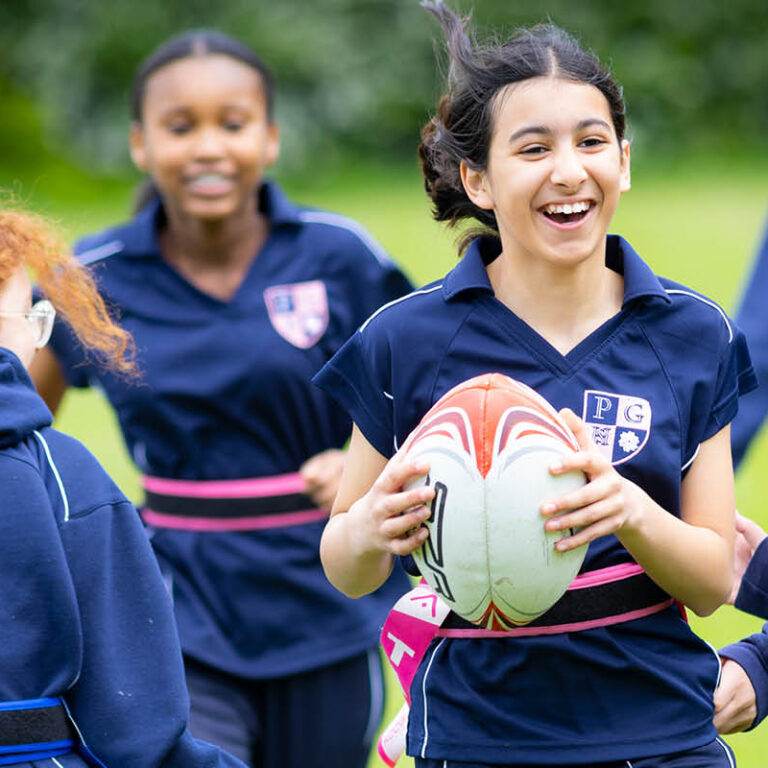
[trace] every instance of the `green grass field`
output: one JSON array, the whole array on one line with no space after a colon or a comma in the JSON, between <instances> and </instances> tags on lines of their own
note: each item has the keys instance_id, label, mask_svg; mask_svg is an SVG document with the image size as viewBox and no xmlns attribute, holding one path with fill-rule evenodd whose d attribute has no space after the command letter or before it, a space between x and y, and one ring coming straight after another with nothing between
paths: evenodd
<instances>
[{"instance_id":1,"label":"green grass field","mask_svg":"<svg viewBox=\"0 0 768 768\"><path fill-rule=\"evenodd\" d=\"M635 159L634 188L624 198L612 229L626 236L658 273L703 291L732 311L768 210L768 189L765 158L718 165L700 161L643 170L642 159ZM447 271L455 261L453 238L432 222L416 167L411 168L359 169L285 185L298 201L335 210L359 219L374 233L417 282L425 282ZM106 180L98 182L57 170L15 186L16 196L56 216L74 236L126 217L132 192L126 183ZM109 411L96 393L69 393L56 425L82 439L99 457L130 497L138 498L138 485ZM768 526L768 513L763 502L768 494L768 438L759 438L737 481L739 511ZM716 647L760 629L761 622L725 607L706 620L693 619L695 629ZM768 722L753 733L728 737L742 768L763 768L768 762ZM400 695L392 683L389 710L393 714L400 706ZM401 768L412 766L411 760L402 759Z\"/></svg>"}]
</instances>

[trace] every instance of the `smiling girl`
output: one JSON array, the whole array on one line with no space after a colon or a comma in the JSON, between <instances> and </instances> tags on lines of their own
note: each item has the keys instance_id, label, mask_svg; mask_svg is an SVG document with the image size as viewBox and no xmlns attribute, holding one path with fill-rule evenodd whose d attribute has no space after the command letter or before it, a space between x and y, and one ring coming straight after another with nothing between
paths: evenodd
<instances>
[{"instance_id":1,"label":"smiling girl","mask_svg":"<svg viewBox=\"0 0 768 768\"><path fill-rule=\"evenodd\" d=\"M296 207L264 173L278 157L279 135L274 116L272 75L248 47L218 33L192 32L166 42L143 63L134 79L131 155L151 181L133 221L83 239L77 247L82 263L90 265L102 294L135 338L140 382L124 382L88 360L64 325L55 329L50 351L35 362L35 378L48 403L55 408L67 386L100 385L115 408L126 442L142 474L147 499L142 514L172 594L190 690L192 732L226 748L252 766L362 768L381 713L383 689L377 646L377 632L389 606L408 585L401 571L376 594L356 603L339 594L325 579L319 559L319 541L339 479L351 421L329 398L311 385L311 377L375 308L411 289L407 280L359 224L337 215Z\"/></svg>"},{"instance_id":2,"label":"smiling girl","mask_svg":"<svg viewBox=\"0 0 768 768\"><path fill-rule=\"evenodd\" d=\"M561 410L582 449L549 469L555 474L581 469L590 480L582 489L541 503L542 524L550 530L578 529L556 545L563 550L590 543L583 568L594 582L611 579L617 602L605 606L597 626L555 633L544 618L541 634L478 637L478 631L439 630L412 683L407 748L420 768L515 766L733 766L732 754L712 727L712 696L720 670L717 655L687 627L683 605L706 616L725 600L730 590L735 502L727 426L736 412L738 395L755 385L743 337L717 305L690 289L656 276L623 238L606 234L621 195L630 188L630 155L621 90L597 60L560 29L550 25L520 31L502 45L473 49L460 20L440 2L423 4L443 22L451 60L449 88L424 131L420 154L435 218L454 224L472 218L486 226L465 236L463 259L445 277L376 312L321 371L316 381L348 409L355 423L348 462L320 550L328 578L347 595L363 595L379 587L396 561L424 543L432 489L403 490L404 483L428 469L396 452L427 410L455 384L494 370L527 383ZM644 589L663 591L667 598L653 614L642 610ZM644 571L639 580L617 578L639 567ZM577 604L569 624L584 621Z\"/></svg>"}]
</instances>

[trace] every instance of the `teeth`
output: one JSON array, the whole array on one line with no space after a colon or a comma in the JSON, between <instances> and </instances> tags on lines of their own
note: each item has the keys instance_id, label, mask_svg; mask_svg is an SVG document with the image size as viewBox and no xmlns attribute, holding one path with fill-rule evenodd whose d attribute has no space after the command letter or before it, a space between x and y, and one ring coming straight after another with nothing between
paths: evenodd
<instances>
[{"instance_id":1,"label":"teeth","mask_svg":"<svg viewBox=\"0 0 768 768\"><path fill-rule=\"evenodd\" d=\"M222 174L214 173L205 173L193 177L192 181L199 183L216 183L226 181L226 177Z\"/></svg>"},{"instance_id":2,"label":"teeth","mask_svg":"<svg viewBox=\"0 0 768 768\"><path fill-rule=\"evenodd\" d=\"M569 214L586 212L590 208L591 204L585 200L571 204L549 204L545 209L548 214Z\"/></svg>"}]
</instances>

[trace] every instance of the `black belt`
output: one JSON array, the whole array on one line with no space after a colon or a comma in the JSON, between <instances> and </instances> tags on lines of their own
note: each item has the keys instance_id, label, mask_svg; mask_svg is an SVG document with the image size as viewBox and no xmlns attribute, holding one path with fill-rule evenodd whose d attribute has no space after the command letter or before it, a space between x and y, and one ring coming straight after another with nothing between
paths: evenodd
<instances>
[{"instance_id":1,"label":"black belt","mask_svg":"<svg viewBox=\"0 0 768 768\"><path fill-rule=\"evenodd\" d=\"M556 604L541 616L508 634L549 634L547 628L564 632L610 625L658 612L670 606L674 600L645 573L639 569L637 573L603 583L597 583L576 588L569 588ZM467 630L477 634L478 627L450 611L438 633ZM543 632L537 633L538 628Z\"/></svg>"},{"instance_id":2,"label":"black belt","mask_svg":"<svg viewBox=\"0 0 768 768\"><path fill-rule=\"evenodd\" d=\"M145 493L145 506L141 512L145 522L153 527L212 532L259 530L318 522L327 518L327 511L318 508L315 503L305 492L306 483L297 472L270 477L209 481L189 481L144 476L143 481Z\"/></svg>"},{"instance_id":3,"label":"black belt","mask_svg":"<svg viewBox=\"0 0 768 768\"><path fill-rule=\"evenodd\" d=\"M28 755L30 759L40 759L72 751L77 741L77 733L60 699L48 698L41 699L0 702L0 763L7 762L3 757L12 754Z\"/></svg>"},{"instance_id":4,"label":"black belt","mask_svg":"<svg viewBox=\"0 0 768 768\"><path fill-rule=\"evenodd\" d=\"M257 517L289 513L299 510L306 510L316 508L314 501L307 495L299 493L253 498L193 498L160 494L145 490L145 506L158 513L182 517L228 518L247 517Z\"/></svg>"}]
</instances>

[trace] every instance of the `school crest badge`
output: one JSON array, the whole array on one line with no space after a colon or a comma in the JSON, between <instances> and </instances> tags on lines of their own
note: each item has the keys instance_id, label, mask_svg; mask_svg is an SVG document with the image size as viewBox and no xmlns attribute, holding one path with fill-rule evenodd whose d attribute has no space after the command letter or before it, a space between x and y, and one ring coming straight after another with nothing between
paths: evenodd
<instances>
[{"instance_id":1,"label":"school crest badge","mask_svg":"<svg viewBox=\"0 0 768 768\"><path fill-rule=\"evenodd\" d=\"M650 433L652 412L650 402L639 397L588 390L584 394L583 420L586 424L589 433L597 448L615 465L625 462L637 455L647 443Z\"/></svg>"},{"instance_id":2,"label":"school crest badge","mask_svg":"<svg viewBox=\"0 0 768 768\"><path fill-rule=\"evenodd\" d=\"M270 320L275 330L285 339L298 348L306 349L312 346L321 338L327 327L329 319L328 302L325 284L320 280L275 286L264 290L264 298Z\"/></svg>"}]
</instances>

